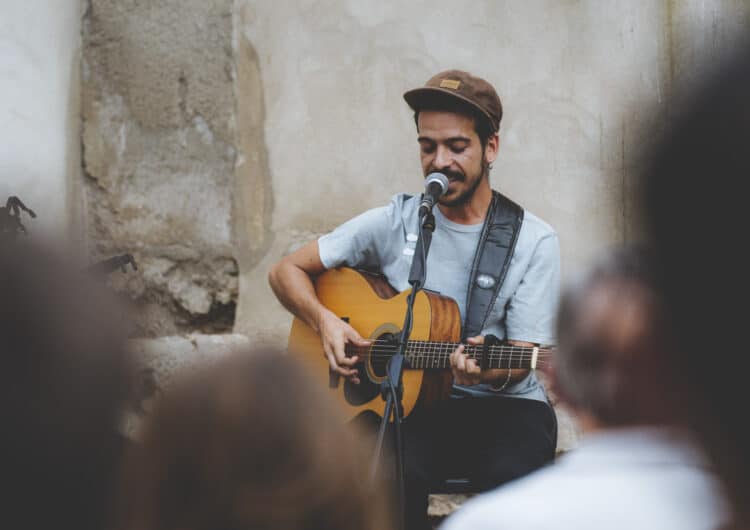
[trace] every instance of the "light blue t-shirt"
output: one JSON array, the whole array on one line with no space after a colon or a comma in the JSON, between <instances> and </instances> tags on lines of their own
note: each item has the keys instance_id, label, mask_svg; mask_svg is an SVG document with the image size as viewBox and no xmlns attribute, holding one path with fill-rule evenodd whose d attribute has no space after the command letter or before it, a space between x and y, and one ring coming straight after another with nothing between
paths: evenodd
<instances>
[{"instance_id":1,"label":"light blue t-shirt","mask_svg":"<svg viewBox=\"0 0 750 530\"><path fill-rule=\"evenodd\" d=\"M492 334L501 339L509 339L549 345L554 344L554 322L559 294L560 261L558 236L549 225L526 210L516 245L503 285L482 331L482 335ZM419 197L399 194L386 206L369 210L341 225L332 232L321 237L318 242L321 261L326 268L345 266L380 270L396 290L403 291L411 288L408 281L418 228ZM463 322L465 314L468 283L475 253L483 224L465 225L449 221L436 206L433 210L436 223L427 259L425 288L449 297L457 301ZM545 393L533 371L525 379L498 392L485 384L470 386L454 386L453 397L469 395L485 397L501 395L548 401Z\"/></svg>"}]
</instances>

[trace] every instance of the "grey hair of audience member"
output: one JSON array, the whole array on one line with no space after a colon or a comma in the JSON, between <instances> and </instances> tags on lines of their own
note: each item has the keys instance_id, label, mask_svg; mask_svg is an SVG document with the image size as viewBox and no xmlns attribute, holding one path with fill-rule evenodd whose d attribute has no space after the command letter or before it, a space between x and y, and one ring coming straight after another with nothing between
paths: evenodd
<instances>
[{"instance_id":1,"label":"grey hair of audience member","mask_svg":"<svg viewBox=\"0 0 750 530\"><path fill-rule=\"evenodd\" d=\"M700 435L733 501L739 525L750 527L750 431L747 418L748 313L745 309L750 301L750 252L748 248L748 180L750 176L750 41L735 49L735 55L719 63L718 69L675 107L675 116L663 137L653 145L642 181L645 212L645 227L657 259L658 284L662 290L669 322L680 347L673 353L679 376L691 390L683 406L691 411L690 422Z\"/></svg>"},{"instance_id":2,"label":"grey hair of audience member","mask_svg":"<svg viewBox=\"0 0 750 530\"><path fill-rule=\"evenodd\" d=\"M4 425L0 443L0 475L3 487L3 508L0 512L0 526L6 528L47 529L57 527L98 530L105 526L112 498L112 488L123 441L117 429L121 408L127 395L130 372L123 346L124 338L117 324L117 312L103 286L95 283L55 253L21 241L5 242L0 250L0 349L2 361L0 372L0 416Z\"/></svg>"},{"instance_id":3,"label":"grey hair of audience member","mask_svg":"<svg viewBox=\"0 0 750 530\"><path fill-rule=\"evenodd\" d=\"M671 347L668 338L661 330L662 311L653 287L653 276L648 254L643 249L621 248L608 253L591 268L587 274L564 290L558 313L558 346L554 361L553 381L555 390L566 403L579 411L588 413L604 425L660 424L678 421L679 388L671 384L665 351Z\"/></svg>"}]
</instances>

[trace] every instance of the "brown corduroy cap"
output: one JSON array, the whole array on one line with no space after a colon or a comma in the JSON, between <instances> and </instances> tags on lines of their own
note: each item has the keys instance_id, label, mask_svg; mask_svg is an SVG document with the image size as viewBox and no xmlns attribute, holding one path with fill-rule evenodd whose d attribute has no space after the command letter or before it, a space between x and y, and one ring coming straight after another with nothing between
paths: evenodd
<instances>
[{"instance_id":1,"label":"brown corduroy cap","mask_svg":"<svg viewBox=\"0 0 750 530\"><path fill-rule=\"evenodd\" d=\"M495 132L498 131L503 112L500 99L492 85L483 79L474 76L465 71L455 70L449 70L437 74L427 81L423 87L410 90L404 93L403 97L413 110L417 111L434 106L447 97L457 98L477 109L490 120Z\"/></svg>"}]
</instances>

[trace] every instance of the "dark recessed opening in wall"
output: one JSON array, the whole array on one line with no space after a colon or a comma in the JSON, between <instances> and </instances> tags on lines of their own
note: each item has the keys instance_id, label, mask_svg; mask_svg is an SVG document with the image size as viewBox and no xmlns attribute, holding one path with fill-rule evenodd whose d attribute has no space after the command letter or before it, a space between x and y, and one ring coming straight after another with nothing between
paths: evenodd
<instances>
[{"instance_id":1,"label":"dark recessed opening in wall","mask_svg":"<svg viewBox=\"0 0 750 530\"><path fill-rule=\"evenodd\" d=\"M128 322L128 335L132 338L155 338L173 335L198 334L226 334L233 333L237 307L237 301L233 299L225 303L214 302L205 314L192 313L183 307L169 294L158 288L147 289L140 297L132 298L132 291L123 286L112 288L122 306L122 318ZM112 275L117 277L117 272Z\"/></svg>"},{"instance_id":2,"label":"dark recessed opening in wall","mask_svg":"<svg viewBox=\"0 0 750 530\"><path fill-rule=\"evenodd\" d=\"M236 312L236 302L232 301L225 304L215 302L207 314L198 316L193 315L186 311L180 310L179 320L185 327L187 332L196 332L208 334L218 334L231 333L233 330Z\"/></svg>"},{"instance_id":3,"label":"dark recessed opening in wall","mask_svg":"<svg viewBox=\"0 0 750 530\"><path fill-rule=\"evenodd\" d=\"M195 315L174 305L167 309L163 307L154 312L153 305L149 308L143 304L135 303L131 301L125 317L130 320L130 330L129 334L131 338L155 338L165 336L197 333L204 334L227 334L233 332L236 312L236 302L232 301L226 304L214 303L209 312L203 315ZM125 297L120 297L123 302Z\"/></svg>"}]
</instances>

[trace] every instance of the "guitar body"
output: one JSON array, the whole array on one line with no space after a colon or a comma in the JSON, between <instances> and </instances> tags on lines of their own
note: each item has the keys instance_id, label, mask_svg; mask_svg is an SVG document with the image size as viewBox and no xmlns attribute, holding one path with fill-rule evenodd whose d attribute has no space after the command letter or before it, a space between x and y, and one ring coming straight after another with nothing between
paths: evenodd
<instances>
[{"instance_id":1,"label":"guitar body","mask_svg":"<svg viewBox=\"0 0 750 530\"><path fill-rule=\"evenodd\" d=\"M391 347L382 347L384 343L392 344L392 337L398 338L403 324L409 291L397 294L382 277L359 272L348 268L337 268L325 272L314 281L318 298L328 309L346 320L362 337L380 341L361 355L357 367L361 383L357 385L331 374L318 334L297 317L293 320L288 346L289 352L299 357L323 382L328 381L332 393L350 418L369 409L382 417L386 405L380 394L381 383L385 378L387 361L395 351L395 344ZM410 340L457 342L460 338L460 314L457 304L451 299L429 291L419 291L415 300ZM403 373L403 418L417 406L428 405L449 396L452 378L449 370L407 369Z\"/></svg>"}]
</instances>

